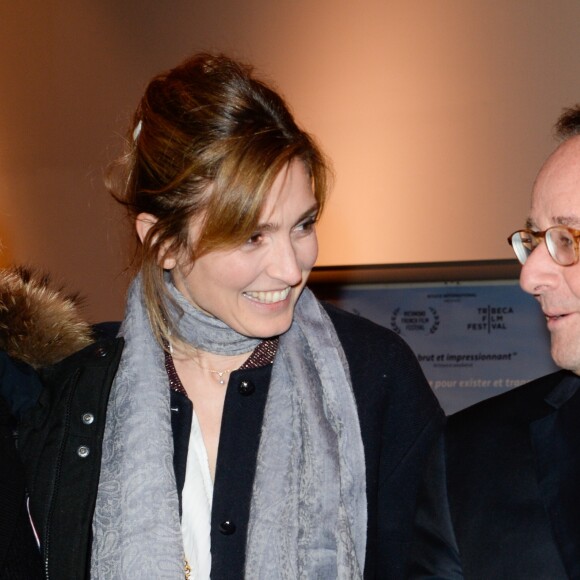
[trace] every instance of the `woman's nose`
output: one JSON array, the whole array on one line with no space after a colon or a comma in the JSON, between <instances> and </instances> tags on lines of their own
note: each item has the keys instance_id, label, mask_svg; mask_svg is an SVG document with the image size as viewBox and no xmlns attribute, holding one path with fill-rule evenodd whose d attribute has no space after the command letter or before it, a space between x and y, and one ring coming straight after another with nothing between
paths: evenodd
<instances>
[{"instance_id":1,"label":"woman's nose","mask_svg":"<svg viewBox=\"0 0 580 580\"><path fill-rule=\"evenodd\" d=\"M276 243L272 253L268 272L271 277L278 279L284 282L289 286L294 286L300 283L302 279L302 268L299 260L297 251L291 240L284 240Z\"/></svg>"}]
</instances>

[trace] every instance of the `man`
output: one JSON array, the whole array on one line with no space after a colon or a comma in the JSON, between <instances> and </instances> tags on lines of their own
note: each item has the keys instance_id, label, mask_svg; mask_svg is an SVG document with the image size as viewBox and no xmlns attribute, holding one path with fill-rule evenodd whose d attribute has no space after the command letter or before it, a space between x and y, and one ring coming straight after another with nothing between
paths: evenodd
<instances>
[{"instance_id":1,"label":"man","mask_svg":"<svg viewBox=\"0 0 580 580\"><path fill-rule=\"evenodd\" d=\"M522 266L520 282L523 289L536 297L544 313L551 336L551 352L554 360L563 370L478 404L451 417L444 439L440 442L427 471L416 518L416 538L409 577L414 578L541 579L580 578L580 376L580 269L578 244L580 237L580 106L564 112L555 127L562 142L542 167L534 185L530 212L526 227L510 236L510 242Z\"/></svg>"}]
</instances>

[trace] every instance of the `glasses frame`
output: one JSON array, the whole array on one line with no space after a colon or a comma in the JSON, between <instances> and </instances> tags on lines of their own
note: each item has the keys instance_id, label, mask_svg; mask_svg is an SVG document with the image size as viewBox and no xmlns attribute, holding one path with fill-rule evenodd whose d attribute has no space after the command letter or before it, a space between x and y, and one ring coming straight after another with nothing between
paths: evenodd
<instances>
[{"instance_id":1,"label":"glasses frame","mask_svg":"<svg viewBox=\"0 0 580 580\"><path fill-rule=\"evenodd\" d=\"M549 256L557 264L564 267L571 266L577 264L580 258L579 248L580 244L580 231L563 225L556 225L541 231L536 231L526 228L517 230L510 235L507 240L509 244L512 248L520 264L524 265L531 254L539 245L541 241L545 241ZM557 260L555 256L555 251L550 240L551 239L549 233L555 230L566 230L572 237L574 243L573 247L574 259L571 263L562 263ZM516 234L525 234L530 235L536 244L522 262L513 240Z\"/></svg>"}]
</instances>

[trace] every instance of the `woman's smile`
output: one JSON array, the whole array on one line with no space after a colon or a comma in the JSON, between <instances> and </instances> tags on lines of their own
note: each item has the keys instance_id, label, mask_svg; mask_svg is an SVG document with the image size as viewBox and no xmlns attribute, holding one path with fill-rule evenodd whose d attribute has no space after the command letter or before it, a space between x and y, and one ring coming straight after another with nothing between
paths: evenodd
<instances>
[{"instance_id":1,"label":"woman's smile","mask_svg":"<svg viewBox=\"0 0 580 580\"><path fill-rule=\"evenodd\" d=\"M247 297L252 300L262 303L269 304L285 301L292 288L288 287L283 290L279 291L249 291L242 293Z\"/></svg>"}]
</instances>

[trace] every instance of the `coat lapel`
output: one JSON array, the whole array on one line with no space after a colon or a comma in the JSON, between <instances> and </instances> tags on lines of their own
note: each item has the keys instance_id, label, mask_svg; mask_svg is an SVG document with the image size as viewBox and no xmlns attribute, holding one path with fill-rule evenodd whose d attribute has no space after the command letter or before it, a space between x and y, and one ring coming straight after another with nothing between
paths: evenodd
<instances>
[{"instance_id":1,"label":"coat lapel","mask_svg":"<svg viewBox=\"0 0 580 580\"><path fill-rule=\"evenodd\" d=\"M568 574L572 578L580 578L580 377L568 373L544 400L552 408L547 415L531 423L530 430L532 445L535 452L539 486L543 502L551 522L554 535Z\"/></svg>"}]
</instances>

